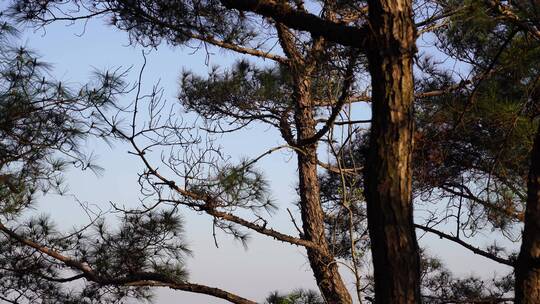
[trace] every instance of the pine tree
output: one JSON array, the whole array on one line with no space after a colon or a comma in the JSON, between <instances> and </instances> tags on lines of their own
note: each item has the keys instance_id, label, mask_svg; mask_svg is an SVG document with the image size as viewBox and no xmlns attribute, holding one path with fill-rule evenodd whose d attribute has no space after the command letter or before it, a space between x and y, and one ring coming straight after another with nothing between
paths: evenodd
<instances>
[{"instance_id":1,"label":"pine tree","mask_svg":"<svg viewBox=\"0 0 540 304\"><path fill-rule=\"evenodd\" d=\"M173 198L161 198L208 214L214 218L216 226L240 238L245 236L237 227L241 226L286 242L306 247L312 268L323 295L328 302L349 303L350 298L338 273L331 242L325 237L325 211L321 208L317 175L317 146L336 124L335 120L346 103L366 99L355 94L353 76L367 64L371 77L372 126L367 146L365 175L361 178L367 205L367 218L374 260L375 301L379 303L415 303L420 301L420 262L412 215L412 190L425 191L437 189L452 197L465 198L471 203L469 211L497 229L505 229L519 218L521 210L514 202L522 199L526 158L504 157L530 150L526 141L534 124L523 119L524 114L505 116L519 109L519 103L501 102L495 107L488 100L523 96L523 86L529 88L534 75L518 68L534 63L534 39L537 33L534 15L535 7L508 7L496 2L425 2L443 10L418 23L421 31L427 31L432 26L444 29L437 33L444 41L445 51L471 65L474 77L463 82L456 82L447 72L425 71L431 77L417 85L416 97L427 101L417 104L419 130L414 132L412 64L415 52L415 28L411 1L375 1L342 3L325 2L320 17L309 12L301 1L295 3L250 0L224 1L179 2L172 6L166 0L137 3L126 1L89 2L93 14L109 15L112 24L129 32L131 39L145 45L158 45L162 40L176 45L199 41L237 52L276 61L276 67L263 70L243 61L225 73L214 72L205 79L187 73L182 81L183 89L180 100L185 107L202 115L219 132L227 121L240 127L257 120L277 128L289 148L293 149L298 156L300 206L303 226L298 237L283 234L266 227L266 219L259 224L238 217L229 211L239 207L252 210L262 210L270 206L263 197L264 185L249 161L236 166L216 167L211 184L196 184L182 189L173 179L162 175L150 163L144 175L157 193L167 187ZM59 3L19 1L14 9L20 17L47 23ZM254 19L264 22L278 38L284 56L270 53L265 34ZM476 188L488 179L484 189L496 194L483 197L469 193L462 178L472 170L479 170L479 176L467 176ZM135 132L126 133L117 128L115 135L133 143L135 152L148 164L144 156L145 148L135 143ZM526 222L524 244L534 243L534 217ZM523 61L508 70L509 62L521 46L527 46ZM515 120L519 133L508 137L504 124ZM322 105L331 105L319 128L317 114ZM413 139L420 143L413 163ZM448 29L437 21L449 18L452 23ZM508 145L490 141L486 134L496 137ZM495 165L482 161L487 155L495 160ZM521 82L508 82L518 72ZM507 97L492 88L506 88ZM88 16L79 15L68 18L83 19ZM532 194L527 205L534 206ZM530 258L521 253L519 261ZM167 138L161 138L160 144L167 144ZM498 258L484 250L483 255ZM324 92L339 92L328 97Z\"/></svg>"},{"instance_id":2,"label":"pine tree","mask_svg":"<svg viewBox=\"0 0 540 304\"><path fill-rule=\"evenodd\" d=\"M178 216L168 212L154 212L143 215L125 215L118 229L108 228L103 220L97 219L79 230L60 232L46 216L28 218L23 215L39 196L46 192L55 191L62 194L64 190L63 171L70 166L82 169L99 170L90 156L79 148L87 136L106 136L102 119L94 110L97 106L104 111L115 106L117 96L123 94L126 89L121 76L108 73L96 74L95 80L77 90L70 88L48 76L49 66L27 49L13 47L12 37L18 32L4 21L0 30L0 193L0 232L0 301L11 303L119 303L126 297L147 298L150 294L144 289L122 286L124 281L135 281L146 276L151 277L158 273L160 279L183 283L187 277L183 265L183 257L189 253L182 238L182 221ZM84 277L95 283L86 284L83 289L74 292L64 284ZM85 275L73 270L78 268L87 271ZM94 265L89 271L88 264ZM155 244L154 239L162 240Z\"/></svg>"}]
</instances>

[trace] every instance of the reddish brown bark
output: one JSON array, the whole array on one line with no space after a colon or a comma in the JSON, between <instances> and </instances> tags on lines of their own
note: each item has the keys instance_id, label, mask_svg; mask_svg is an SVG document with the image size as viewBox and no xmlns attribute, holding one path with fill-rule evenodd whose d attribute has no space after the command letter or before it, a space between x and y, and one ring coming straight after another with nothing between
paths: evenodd
<instances>
[{"instance_id":1,"label":"reddish brown bark","mask_svg":"<svg viewBox=\"0 0 540 304\"><path fill-rule=\"evenodd\" d=\"M531 153L531 163L529 171L528 184L528 192L525 216L524 230L522 236L522 243L515 270L515 303L520 304L536 304L540 303L540 124L534 141L533 149Z\"/></svg>"},{"instance_id":2,"label":"reddish brown bark","mask_svg":"<svg viewBox=\"0 0 540 304\"><path fill-rule=\"evenodd\" d=\"M406 303L420 303L419 276L419 252L413 222L413 208L411 194L411 159L413 148L413 85L412 63L415 47L415 36L412 15L412 2L408 0L371 0L369 4L369 19L373 34L371 46L367 53L372 81L372 124L370 145L365 174L365 193L367 201L368 224L372 246L375 286L375 303L395 304Z\"/></svg>"},{"instance_id":3,"label":"reddish brown bark","mask_svg":"<svg viewBox=\"0 0 540 304\"><path fill-rule=\"evenodd\" d=\"M308 258L317 283L321 292L327 303L336 303L345 304L352 303L351 297L338 271L338 267L325 236L324 213L320 203L319 182L317 174L317 142L302 147L303 152L298 154L300 206L303 225L304 238L316 244L317 248L306 247ZM299 76L295 81L296 91L294 97L297 103L295 118L299 141L313 137L316 132L316 122L313 116L313 108L309 95L310 82L308 78Z\"/></svg>"}]
</instances>

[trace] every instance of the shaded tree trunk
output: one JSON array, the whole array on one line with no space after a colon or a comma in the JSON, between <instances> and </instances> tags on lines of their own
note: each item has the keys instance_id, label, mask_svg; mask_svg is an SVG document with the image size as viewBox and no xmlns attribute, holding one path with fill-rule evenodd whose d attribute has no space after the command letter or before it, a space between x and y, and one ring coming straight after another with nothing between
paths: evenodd
<instances>
[{"instance_id":1,"label":"shaded tree trunk","mask_svg":"<svg viewBox=\"0 0 540 304\"><path fill-rule=\"evenodd\" d=\"M320 203L319 182L317 172L317 143L301 147L304 152L297 153L298 158L300 206L303 225L304 238L318 245L316 249L307 248L307 255L317 283L321 292L327 303L345 304L352 303L351 297L338 271L338 267L325 236L324 213ZM316 131L316 122L313 116L313 107L311 103L309 90L311 81L306 77L298 76L295 82L296 90L294 98L298 105L295 111L295 121L297 128L299 141L312 137Z\"/></svg>"},{"instance_id":2,"label":"shaded tree trunk","mask_svg":"<svg viewBox=\"0 0 540 304\"><path fill-rule=\"evenodd\" d=\"M369 5L369 20L373 32L370 47L367 53L372 81L372 121L371 136L365 174L365 192L367 203L368 226L372 245L375 286L375 302L388 304L413 303L420 303L419 251L413 223L413 209L411 191L411 163L413 147L413 97L414 87L412 69L412 62L415 49L415 37L411 0L370 0Z\"/></svg>"},{"instance_id":3,"label":"shaded tree trunk","mask_svg":"<svg viewBox=\"0 0 540 304\"><path fill-rule=\"evenodd\" d=\"M531 155L531 161L528 180L528 192L525 215L525 222L522 237L522 243L515 270L515 303L522 304L536 304L540 303L540 123L535 138Z\"/></svg>"}]
</instances>

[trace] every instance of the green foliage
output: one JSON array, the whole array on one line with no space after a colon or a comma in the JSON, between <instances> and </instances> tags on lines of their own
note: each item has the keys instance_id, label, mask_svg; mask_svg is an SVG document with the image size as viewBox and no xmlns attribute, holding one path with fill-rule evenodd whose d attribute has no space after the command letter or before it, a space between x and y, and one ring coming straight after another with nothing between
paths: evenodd
<instances>
[{"instance_id":1,"label":"green foliage","mask_svg":"<svg viewBox=\"0 0 540 304\"><path fill-rule=\"evenodd\" d=\"M102 220L96 224L93 231L76 238L76 250L73 255L80 260L87 261L102 277L111 279L120 278L132 274L167 270L160 274L174 281L183 281L186 277L187 273L183 266L183 257L190 252L182 238L183 228L181 219L173 213L168 211L164 211L157 213L151 212L144 214L125 215L122 219L119 229L109 229Z\"/></svg>"},{"instance_id":2,"label":"green foliage","mask_svg":"<svg viewBox=\"0 0 540 304\"><path fill-rule=\"evenodd\" d=\"M527 175L532 139L538 123L536 119L539 113L537 100L540 48L537 40L532 39L512 24L493 17L493 11L481 1L454 1L443 3L450 9L465 8L450 19L448 25L436 31L439 48L452 58L469 65L471 82L467 83L456 80L448 69L431 58L425 58L420 63L423 73L417 84L419 91L429 91L443 87L455 87L448 94L421 99L416 103L417 118L414 188L417 196L425 202L447 200L455 218L458 206L467 207L462 229L474 234L477 230L487 227L500 230L506 235L513 239L514 229L524 208Z\"/></svg>"},{"instance_id":3,"label":"green foliage","mask_svg":"<svg viewBox=\"0 0 540 304\"><path fill-rule=\"evenodd\" d=\"M61 235L47 217L33 218L21 225L16 231L20 235L66 256L70 256L89 265L101 281L108 282L120 281L136 277L146 273L157 273L161 280L172 282L183 282L188 277L183 262L185 256L190 253L182 237L183 230L181 218L170 212L149 212L151 213L126 215L122 218L118 229L108 229L103 221L95 223L90 229L78 230ZM94 282L85 283L81 288L70 287L61 283L70 281L77 272L61 262L51 259L35 250L8 238L0 238L0 245L4 248L0 252L0 273L4 279L0 282L0 293L7 299L13 299L19 295L22 303L59 303L125 303L127 298L148 299L152 296L151 290L146 288L122 286L121 284L98 284Z\"/></svg>"},{"instance_id":4,"label":"green foliage","mask_svg":"<svg viewBox=\"0 0 540 304\"><path fill-rule=\"evenodd\" d=\"M32 52L24 48L12 48L7 37L0 42L0 122L0 190L4 194L0 200L0 210L4 216L14 216L31 203L37 191L46 192L53 189L61 193L65 191L61 172L70 164L83 169L100 170L93 162L92 155L85 154L79 148L81 141L90 134L101 135L104 131L103 123L93 110L96 105L105 109L115 104L116 98L127 87L119 75L107 73L97 75L93 83L74 90L48 77L49 65L43 62ZM6 24L6 31L12 31Z\"/></svg>"},{"instance_id":5,"label":"green foliage","mask_svg":"<svg viewBox=\"0 0 540 304\"><path fill-rule=\"evenodd\" d=\"M353 136L350 143L339 148L339 161L342 168L349 169L357 168L356 172L346 171L342 174L330 171L327 171L319 175L320 187L320 195L325 213L326 234L329 242L336 256L342 258L349 260L351 259L351 230L355 241L355 246L357 258L365 257L367 253L366 248L369 248L369 239L367 236L367 218L365 200L363 193L363 178L361 169L364 165L365 161L365 150L368 138L367 134L360 133ZM338 167L337 163L332 166Z\"/></svg>"},{"instance_id":6,"label":"green foliage","mask_svg":"<svg viewBox=\"0 0 540 304\"><path fill-rule=\"evenodd\" d=\"M264 120L278 123L280 114L292 106L291 96L292 90L290 77L286 69L278 66L262 68L256 66L246 61L239 61L229 70L222 72L215 66L205 79L188 72L184 72L181 79L181 92L178 98L187 111L194 111L207 120L215 120L224 119L243 124L256 120Z\"/></svg>"},{"instance_id":7,"label":"green foliage","mask_svg":"<svg viewBox=\"0 0 540 304\"><path fill-rule=\"evenodd\" d=\"M513 276L511 273L505 276L499 277L495 277L489 281L471 275L463 278L456 278L445 266L438 258L433 257L422 254L422 292L425 302L438 304L441 303L460 303L472 301L489 303L492 301L499 301L496 303L511 303L510 294L513 289Z\"/></svg>"},{"instance_id":8,"label":"green foliage","mask_svg":"<svg viewBox=\"0 0 540 304\"><path fill-rule=\"evenodd\" d=\"M480 0L440 1L449 10L463 8L436 32L439 48L461 62L469 64L472 80L470 84L461 83L449 72L428 60L421 62L422 75L418 79L417 88L421 91L451 87L458 87L445 95L422 99L417 102L417 127L413 185L417 202L448 202L445 218L456 218L460 229L470 234L487 227L509 232L518 221L510 215L522 212L531 136L537 123L538 105L536 96L540 57L538 43L512 25L492 17L491 10ZM221 72L215 67L206 78L187 72L182 76L179 100L186 110L198 113L208 122L244 126L256 120L278 127L285 137L292 137L293 80L283 66L261 68L241 60L229 70ZM185 44L196 36L219 40L239 46L264 46L263 39L275 33L261 31L248 15L224 8L219 1L180 1L171 6L169 1L75 1L95 14L110 13L110 23L129 32L132 39L145 45L157 46L163 40L173 44ZM180 225L172 213L126 216L119 232L112 232L102 223L98 223L93 234L76 234L57 244L46 222L28 225L28 237L72 253L96 266L102 275L109 278L145 271L158 271L171 279L180 280L185 276L182 265L171 262L181 260L181 256L168 255L170 248L185 254L184 246L161 241L179 233ZM192 204L193 208L214 208L229 211L238 209L267 210L272 206L267 193L268 187L261 175L244 162L240 165L214 166L209 178L186 182L186 188L211 199ZM361 174L346 176L329 173L321 176L321 195L326 213L326 231L336 256L349 258L353 234L362 235L365 225ZM436 260L429 258L424 263L424 292L429 303L480 300L503 297L509 290L511 276L488 286L478 278L457 279ZM7 181L0 192L11 194L2 205L6 213L16 213L26 206L37 186L23 177L43 176L58 188L59 175L34 171L18 176L27 165L9 165L3 175ZM322 63L309 76L313 78L313 101L334 101L341 85L340 56L329 52L316 59ZM16 1L12 11L22 20L39 20L44 23L62 9L63 1ZM30 80L8 94L14 104L4 111L10 118L19 112L34 112L24 107L26 86L37 82L23 73L19 76L8 70L4 78L17 84L21 78ZM73 127L63 130L67 145L53 146L27 162L39 164L36 160L49 160L50 151L76 152L77 142L87 133L76 122ZM342 147L354 152L337 156L344 167L362 167L365 141L360 137L356 142ZM111 89L119 86L120 82L106 74L100 80L106 93L87 89L82 95L94 105L102 106ZM322 303L317 296L303 290L287 295L272 294L267 303ZM247 236L230 223L216 219L213 224L241 239ZM356 12L361 1L338 1L339 13ZM42 119L46 125L70 126L70 115ZM56 98L69 99L75 96L62 86L51 85L49 89ZM83 298L99 299L103 289L92 285L82 293ZM131 292L144 297L144 291L117 288L113 293L119 300ZM50 162L37 168L52 168L50 172L60 172L64 162ZM32 261L40 275L48 266L46 261ZM36 69L34 61L21 58L16 64ZM160 200L162 187L152 184ZM8 118L4 118L7 131L13 130ZM164 253L166 258L152 259L153 254ZM297 45L308 45L300 34ZM352 223L347 220L348 211L354 215ZM190 199L172 197L183 203ZM500 252L499 248L492 247L492 252ZM29 276L36 281L42 276ZM217 131L229 131L218 126Z\"/></svg>"},{"instance_id":9,"label":"green foliage","mask_svg":"<svg viewBox=\"0 0 540 304\"><path fill-rule=\"evenodd\" d=\"M232 205L241 206L246 202L255 203L251 209L263 208L270 212L274 207L269 196L269 185L261 173L254 169L252 165L248 165L246 160L237 166L229 165L221 168L215 179L217 189L212 191L220 194L221 201Z\"/></svg>"},{"instance_id":10,"label":"green foliage","mask_svg":"<svg viewBox=\"0 0 540 304\"><path fill-rule=\"evenodd\" d=\"M245 44L258 35L251 20L238 12L224 8L220 2L215 0L195 1L182 1L173 5L168 1L158 0L135 2L128 2L112 0L102 1L84 1L74 3L78 8L78 13L82 7L94 14L102 11L109 12L108 20L110 24L128 32L131 39L144 45L157 46L163 41L176 45L192 40L193 35L211 37L235 44ZM58 1L16 1L11 8L11 14L15 15L19 21L35 21L39 18L46 19L66 14L66 7L73 3L62 3ZM77 9L72 7L73 11Z\"/></svg>"},{"instance_id":11,"label":"green foliage","mask_svg":"<svg viewBox=\"0 0 540 304\"><path fill-rule=\"evenodd\" d=\"M241 127L255 121L272 125L284 132L284 125L294 129L292 114L294 107L293 97L295 84L289 68L280 64L262 67L241 59L228 70L220 71L219 67L214 67L206 77L201 77L189 72L184 71L180 80L181 91L178 97L185 110L195 112L203 117L207 123L228 126L235 124ZM336 101L341 92L343 84L343 74L347 50L333 48L329 48L323 56L327 57L310 72L310 79L313 83L309 86L311 98L316 102L330 103ZM314 109L315 114L322 114L325 109ZM360 70L362 65L358 64L356 68ZM222 131L227 128L216 128Z\"/></svg>"},{"instance_id":12,"label":"green foliage","mask_svg":"<svg viewBox=\"0 0 540 304\"><path fill-rule=\"evenodd\" d=\"M189 252L182 237L183 231L182 220L173 212L157 211L140 214L124 214L117 229L108 228L103 220L97 220L84 227L69 233L59 233L48 218L44 216L22 220L20 216L33 202L39 194L54 190L62 194L64 190L63 171L69 166L95 170L99 169L90 155L80 149L81 144L89 136L107 137L111 134L110 128L99 113L116 106L116 99L128 89L123 79L123 74L117 71L100 73L96 72L93 81L77 89L68 88L62 83L49 78L50 66L40 60L34 53L24 48L13 48L9 35L16 32L6 23L2 23L0 33L0 223L13 229L22 238L89 265L101 282L112 282L108 284L87 283L78 288L63 283L82 279L78 272L59 260L54 259L2 233L0 239L0 300L28 303L123 303L130 297L146 299L152 297L148 288L120 286L115 280L135 278L142 273L159 273L161 279L180 283L188 277L182 260Z\"/></svg>"},{"instance_id":13,"label":"green foliage","mask_svg":"<svg viewBox=\"0 0 540 304\"><path fill-rule=\"evenodd\" d=\"M281 294L276 291L267 297L264 304L321 304L325 303L321 297L318 293L312 290L297 289L287 294Z\"/></svg>"}]
</instances>

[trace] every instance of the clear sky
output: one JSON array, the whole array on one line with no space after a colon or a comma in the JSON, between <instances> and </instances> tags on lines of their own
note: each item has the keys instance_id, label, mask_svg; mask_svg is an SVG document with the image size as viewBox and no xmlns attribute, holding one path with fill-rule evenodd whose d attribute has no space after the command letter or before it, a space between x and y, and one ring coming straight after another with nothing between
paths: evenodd
<instances>
[{"instance_id":1,"label":"clear sky","mask_svg":"<svg viewBox=\"0 0 540 304\"><path fill-rule=\"evenodd\" d=\"M251 299L262 300L272 290L289 291L296 288L316 288L303 248L288 245L253 234L247 250L238 242L223 234L219 235L219 249L214 246L210 218L187 210L183 214L186 221L186 235L194 255L186 261L191 274L191 281L222 288ZM60 80L74 84L87 82L93 69L103 70L111 68L135 66L128 78L135 82L137 72L143 61L140 47L128 46L127 34L104 25L101 20L89 21L84 30L82 24L71 26L56 24L39 31L25 30L19 42L37 51L45 61L53 64L52 76ZM73 195L104 210L109 208L109 201L127 205L135 205L139 197L136 174L141 166L140 161L127 153L128 147L117 143L112 148L97 140L89 140L86 148L94 150L99 157L99 164L106 169L103 176L97 177L90 172L68 171L68 182ZM239 58L232 53L210 48L213 53L207 58L204 51L199 51L194 54L187 48L163 46L147 55L148 64L144 77L144 88L148 89L159 79L165 90L165 97L172 100L178 91L178 77L183 68L203 74L213 65L227 66ZM296 177L296 162L290 153L278 152L264 159L260 166L271 184L273 197L281 208L270 225L283 231L295 234L285 208L294 208ZM480 273L489 276L497 269L505 269L436 238L425 236L420 243L446 260L456 274ZM236 159L245 156L256 156L271 147L283 144L277 132L260 126L254 126L247 130L220 139L225 151ZM48 213L59 222L59 227L69 227L80 224L85 218L79 207L71 198L49 195L39 204L39 212ZM156 303L225 303L210 297L163 289L157 292ZM351 288L352 277L346 273Z\"/></svg>"}]
</instances>

